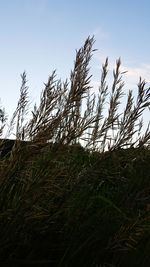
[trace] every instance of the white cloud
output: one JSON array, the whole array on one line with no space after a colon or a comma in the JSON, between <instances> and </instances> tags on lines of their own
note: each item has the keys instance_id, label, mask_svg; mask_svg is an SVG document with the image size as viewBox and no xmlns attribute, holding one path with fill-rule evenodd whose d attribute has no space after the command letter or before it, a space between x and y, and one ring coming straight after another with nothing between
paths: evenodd
<instances>
[{"instance_id":1,"label":"white cloud","mask_svg":"<svg viewBox=\"0 0 150 267\"><path fill-rule=\"evenodd\" d=\"M136 88L140 77L144 80L145 80L148 86L149 86L150 82L150 64L141 63L136 66L133 66L133 63L127 63L125 64L121 63L121 65L120 69L122 72L127 71L123 76L123 79L127 88L132 89L133 87ZM95 60L99 63L96 65L96 69L100 70L101 69L101 65L104 64L105 61L107 56L106 57L104 53L100 53L99 51L94 54L94 56ZM108 77L109 83L112 79L112 72L116 65L116 58L113 56L112 56L108 58L108 70L109 72Z\"/></svg>"},{"instance_id":2,"label":"white cloud","mask_svg":"<svg viewBox=\"0 0 150 267\"><path fill-rule=\"evenodd\" d=\"M137 84L139 80L139 76L140 77L146 81L148 83L150 83L150 64L139 64L139 66L135 67L126 66L122 65L122 69L125 70L127 70L127 73L124 75L128 78L125 78L129 81L128 82L132 83Z\"/></svg>"}]
</instances>

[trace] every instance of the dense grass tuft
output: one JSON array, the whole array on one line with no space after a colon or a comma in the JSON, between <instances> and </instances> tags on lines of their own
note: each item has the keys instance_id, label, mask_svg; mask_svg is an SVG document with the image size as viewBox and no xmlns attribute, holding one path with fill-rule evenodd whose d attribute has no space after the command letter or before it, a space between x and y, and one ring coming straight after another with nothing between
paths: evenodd
<instances>
[{"instance_id":1,"label":"dense grass tuft","mask_svg":"<svg viewBox=\"0 0 150 267\"><path fill-rule=\"evenodd\" d=\"M108 58L103 65L100 84L98 90L97 103L95 94L91 94L91 77L89 64L93 53L94 37L88 37L83 46L76 53L74 68L71 72L70 79L64 82L57 80L55 70L50 76L41 95L39 107L35 105L28 122L25 117L29 111L29 100L26 73L22 73L22 83L18 103L7 130L7 117L4 109L0 109L0 118L1 124L0 133L1 137L0 145L0 258L3 266L21 266L98 267L118 266L123 267L137 266L146 267L150 265L149 251L150 245L150 163L150 136L149 125L143 134L143 112L149 107L150 99L150 91L143 79L139 79L137 96L136 101L130 89L123 112L119 113L120 102L123 95L123 74L120 70L121 64L120 58L116 63L111 90L107 84L108 64ZM103 108L109 103L106 115ZM10 140L11 134L15 134L15 140Z\"/></svg>"}]
</instances>

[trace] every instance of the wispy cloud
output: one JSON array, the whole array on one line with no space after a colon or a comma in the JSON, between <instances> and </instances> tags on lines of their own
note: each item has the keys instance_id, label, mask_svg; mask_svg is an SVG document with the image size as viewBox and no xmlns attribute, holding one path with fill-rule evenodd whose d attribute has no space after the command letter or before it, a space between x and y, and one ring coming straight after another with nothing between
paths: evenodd
<instances>
[{"instance_id":1,"label":"wispy cloud","mask_svg":"<svg viewBox=\"0 0 150 267\"><path fill-rule=\"evenodd\" d=\"M140 77L146 81L148 83L150 83L150 64L138 64L140 65L136 67L132 67L127 65L122 65L122 69L127 71L126 75L125 75L130 83L137 83L139 79L139 77Z\"/></svg>"},{"instance_id":2,"label":"wispy cloud","mask_svg":"<svg viewBox=\"0 0 150 267\"><path fill-rule=\"evenodd\" d=\"M125 65L122 61L121 67L122 68L120 68L122 72L126 71L127 72L123 75L123 79L124 81L127 88L128 86L129 90L131 86L133 88L137 87L138 82L140 77L144 80L145 80L148 86L150 85L150 64L143 63L139 64L138 63L136 67L132 62L130 63L126 63ZM100 69L102 64L105 62L106 57L104 53L100 53L99 50L94 56L95 60L99 63L96 65L96 69ZM116 63L116 60L114 56L110 56L112 57L109 57L109 62L108 67L109 73L108 78L110 82L112 79L112 72L115 67Z\"/></svg>"}]
</instances>

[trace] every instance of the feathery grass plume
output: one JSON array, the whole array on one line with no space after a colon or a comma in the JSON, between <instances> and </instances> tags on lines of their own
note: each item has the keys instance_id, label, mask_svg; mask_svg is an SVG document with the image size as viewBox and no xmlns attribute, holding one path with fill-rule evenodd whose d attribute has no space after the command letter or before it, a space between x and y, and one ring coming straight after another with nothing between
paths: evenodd
<instances>
[{"instance_id":1,"label":"feathery grass plume","mask_svg":"<svg viewBox=\"0 0 150 267\"><path fill-rule=\"evenodd\" d=\"M89 68L88 66L91 58L92 47L94 40L93 38L91 39L87 39L85 43L83 48L79 49L76 54L76 60L75 64L74 69L71 73L71 83L70 96L75 99L74 100L76 104L74 110L72 110L73 115L72 120L73 125L71 126L75 129L77 129L78 125L78 120L79 122L81 112L82 98L87 91L89 91L90 87L89 84L91 76L89 76Z\"/></svg>"},{"instance_id":2,"label":"feathery grass plume","mask_svg":"<svg viewBox=\"0 0 150 267\"><path fill-rule=\"evenodd\" d=\"M112 86L112 90L110 99L109 116L109 120L111 121L112 125L112 130L114 126L114 119L118 118L118 116L120 115L116 114L118 107L120 103L120 98L123 94L122 89L124 85L124 82L122 82L122 78L120 70L121 62L120 57L116 62L116 69L113 70L113 74L114 80Z\"/></svg>"},{"instance_id":3,"label":"feathery grass plume","mask_svg":"<svg viewBox=\"0 0 150 267\"><path fill-rule=\"evenodd\" d=\"M92 46L94 42L94 37L87 39L84 45L76 54L76 59L74 69L71 73L71 81L70 90L68 94L68 80L64 84L60 81L55 81L56 74L55 70L50 77L41 96L41 100L39 108L35 107L33 113L32 111L33 117L28 126L29 138L35 140L52 140L63 143L70 143L73 139L75 143L75 140L82 134L83 128L80 134L80 128L78 127L78 123L80 120L81 107L83 95L90 89L89 83L90 81L89 70L88 65L91 58Z\"/></svg>"},{"instance_id":4,"label":"feathery grass plume","mask_svg":"<svg viewBox=\"0 0 150 267\"><path fill-rule=\"evenodd\" d=\"M50 75L48 81L45 85L45 88L41 94L40 103L39 107L37 108L35 104L34 109L34 111L32 111L32 118L29 123L27 127L28 135L29 135L29 139L33 140L37 140L38 139L43 142L44 142L51 139L52 138L54 134L54 130L52 126L53 122L56 117L56 113L58 108L57 105L58 100L61 96L60 87L60 81L57 82L55 79L56 77L56 71L54 71L51 76Z\"/></svg>"},{"instance_id":5,"label":"feathery grass plume","mask_svg":"<svg viewBox=\"0 0 150 267\"><path fill-rule=\"evenodd\" d=\"M114 81L113 79L113 81L111 94L109 102L108 116L104 118L103 114L102 113L105 102L106 103L108 92L108 86L106 82L106 79L108 71L107 69L108 67L108 60L106 57L106 61L102 68L101 85L99 89L99 96L97 106L97 116L95 125L93 131L93 135L91 135L91 139L90 142L92 144L94 140L94 146L96 143L100 143L99 147L98 148L99 151L104 151L111 148L115 138L114 135L114 131L117 130L118 120L120 114L117 113L118 107L120 104L120 99L123 95L122 89L124 85L124 83L122 80L122 74L123 74L120 70L121 61L119 58L116 62L116 68L113 72ZM101 121L101 123L98 122Z\"/></svg>"},{"instance_id":6,"label":"feathery grass plume","mask_svg":"<svg viewBox=\"0 0 150 267\"><path fill-rule=\"evenodd\" d=\"M60 116L60 122L58 127L57 125L57 130L53 140L54 142L59 143L62 138L62 136L65 130L65 119L63 119L63 113L65 114L64 110L66 105L68 94L68 89L69 83L67 79L66 80L65 82L61 82L60 85L60 92L61 90L60 98L58 100L58 107L59 107L57 112L56 117ZM68 110L66 113L66 115L68 111L69 112Z\"/></svg>"},{"instance_id":7,"label":"feathery grass plume","mask_svg":"<svg viewBox=\"0 0 150 267\"><path fill-rule=\"evenodd\" d=\"M145 90L145 84L146 86L145 80L140 79L138 85L138 92L137 99L135 105L134 104L134 99L132 95L132 91L130 89L128 96L126 106L123 115L119 121L118 126L118 132L116 136L115 145L114 143L113 149L116 149L120 147L125 147L136 146L136 145L140 139L140 134L139 130L141 131L142 127L141 120L138 119L142 116L144 110L150 105L149 98L150 100L149 88ZM147 143L149 134L148 133L148 129L147 127L145 138L141 144L143 143L143 145ZM138 132L138 140L134 139L136 138L135 134L137 134Z\"/></svg>"},{"instance_id":8,"label":"feathery grass plume","mask_svg":"<svg viewBox=\"0 0 150 267\"><path fill-rule=\"evenodd\" d=\"M25 131L24 126L25 116L27 115L29 99L28 101L28 86L25 84L27 83L26 76L26 72L24 71L22 75L21 73L22 84L20 90L20 97L18 101L17 107L14 113L13 114L12 118L10 122L9 128L6 135L6 138L8 138L11 134L16 124L16 132L15 134L16 140L24 140Z\"/></svg>"},{"instance_id":9,"label":"feathery grass plume","mask_svg":"<svg viewBox=\"0 0 150 267\"><path fill-rule=\"evenodd\" d=\"M130 90L129 89L126 106L124 110L123 114L120 120L118 120L118 126L119 130L116 137L116 148L118 145L118 148L128 144L128 140L130 139L131 133L133 134L131 127L130 128L130 132L129 129L127 127L130 123L130 114L131 114L134 101L134 99L132 93L134 93Z\"/></svg>"},{"instance_id":10,"label":"feathery grass plume","mask_svg":"<svg viewBox=\"0 0 150 267\"><path fill-rule=\"evenodd\" d=\"M89 63L91 59L93 51L92 47L94 43L94 37L88 37L83 47L76 52L76 58L73 71L71 71L70 82L71 82L70 89L68 96L68 98L65 109L69 107L70 111L70 115L65 117L65 125L66 130L62 138L62 140L63 138L65 143L69 144L72 143L76 143L78 139L79 140L83 133L91 123L91 120L85 122L85 116L81 118L81 110L82 104L83 99L87 97L87 94L91 88L90 83L91 75L89 75Z\"/></svg>"},{"instance_id":11,"label":"feathery grass plume","mask_svg":"<svg viewBox=\"0 0 150 267\"><path fill-rule=\"evenodd\" d=\"M113 81L111 94L110 99L108 114L108 118L107 119L109 127L111 131L111 135L109 139L109 143L108 146L109 150L112 146L114 142L115 136L115 130L117 130L118 123L118 119L120 115L120 114L117 113L119 105L121 104L120 99L123 95L123 90L124 83L122 80L122 74L120 70L121 62L120 57L116 62L116 69L113 70L113 76L114 80ZM107 132L106 135L104 139L104 144L107 138ZM108 133L108 130L107 131Z\"/></svg>"},{"instance_id":12,"label":"feathery grass plume","mask_svg":"<svg viewBox=\"0 0 150 267\"><path fill-rule=\"evenodd\" d=\"M5 149L8 150L7 147L10 147L10 152L12 153L6 153L6 155L2 158L1 173L1 180L2 184L4 181L4 183L7 188L7 184L11 188L10 184L12 184L12 181L9 181L8 176L9 178L16 168L19 158L20 158L21 140L24 140L26 132L25 131L25 119L27 114L29 101L28 100L28 86L25 84L27 83L25 70L21 76L22 82L20 90L20 97L17 104L17 107L13 115L6 133L5 137L6 138L1 140L1 149L3 149L5 155ZM15 141L6 139L7 138L13 133L16 138ZM9 142L10 143L14 144L9 146ZM13 131L15 127L15 135ZM8 155L11 156L7 160Z\"/></svg>"},{"instance_id":13,"label":"feathery grass plume","mask_svg":"<svg viewBox=\"0 0 150 267\"><path fill-rule=\"evenodd\" d=\"M103 115L103 111L107 95L108 95L108 86L106 81L108 70L108 58L106 58L106 60L104 64L102 66L101 80L100 85L98 89L99 89L97 105L96 110L96 114L95 123L93 127L92 134L91 132L91 137L90 141L88 145L92 142L92 148L95 149L96 147L96 143L97 143L99 138L98 131L100 127L100 123L104 117Z\"/></svg>"},{"instance_id":14,"label":"feathery grass plume","mask_svg":"<svg viewBox=\"0 0 150 267\"><path fill-rule=\"evenodd\" d=\"M94 114L94 110L95 102L96 97L94 93L91 95L89 91L87 92L86 107L86 108L84 112L84 120L88 123L89 118L92 118ZM90 141L89 141L91 137L89 136L93 135L91 133L91 129L93 128L92 124L90 127L90 124L87 130L83 135L81 138L85 143L85 148L91 149L90 148ZM94 117L96 121L96 116L94 116Z\"/></svg>"}]
</instances>

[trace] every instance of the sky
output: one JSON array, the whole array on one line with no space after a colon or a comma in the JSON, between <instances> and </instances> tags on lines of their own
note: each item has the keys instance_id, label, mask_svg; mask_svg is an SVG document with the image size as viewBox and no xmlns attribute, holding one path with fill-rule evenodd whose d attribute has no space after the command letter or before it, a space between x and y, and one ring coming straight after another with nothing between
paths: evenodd
<instances>
[{"instance_id":1,"label":"sky","mask_svg":"<svg viewBox=\"0 0 150 267\"><path fill-rule=\"evenodd\" d=\"M91 62L92 82L94 86L94 91L98 90L98 84L100 77L101 65L108 55L109 61L109 67L110 71L115 65L115 60L121 57L122 64L122 70L129 70L125 76L126 86L130 89L136 90L138 81L140 76L150 83L150 53L149 51L150 37L149 31L150 27L150 15L149 17L150 4L150 0L128 0L124 1L116 0L52 0L0 0L0 93L1 105L5 107L7 114L11 117L16 107L19 95L21 82L20 74L25 70L27 75L30 99L33 104L38 101L41 91L44 87L43 83L47 81L49 75L56 69L59 78L65 79L70 76L70 71L73 67L75 56L75 51L81 47L88 36L94 35L96 41L93 48L99 49L94 54ZM147 112L147 120L149 120Z\"/></svg>"}]
</instances>

